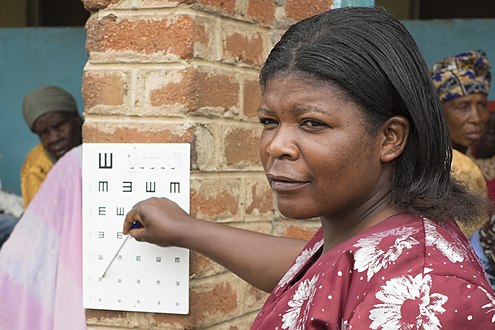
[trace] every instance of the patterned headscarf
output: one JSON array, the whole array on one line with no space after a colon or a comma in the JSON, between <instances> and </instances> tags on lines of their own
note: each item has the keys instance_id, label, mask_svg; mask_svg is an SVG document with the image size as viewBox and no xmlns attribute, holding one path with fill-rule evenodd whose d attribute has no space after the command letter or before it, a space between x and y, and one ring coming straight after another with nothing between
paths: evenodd
<instances>
[{"instance_id":1,"label":"patterned headscarf","mask_svg":"<svg viewBox=\"0 0 495 330\"><path fill-rule=\"evenodd\" d=\"M478 93L488 95L490 88L491 74L489 70L490 66L485 52L481 50L470 51L455 55L442 60L434 64L430 71L433 81L439 95L441 102L450 101L462 96Z\"/></svg>"}]
</instances>

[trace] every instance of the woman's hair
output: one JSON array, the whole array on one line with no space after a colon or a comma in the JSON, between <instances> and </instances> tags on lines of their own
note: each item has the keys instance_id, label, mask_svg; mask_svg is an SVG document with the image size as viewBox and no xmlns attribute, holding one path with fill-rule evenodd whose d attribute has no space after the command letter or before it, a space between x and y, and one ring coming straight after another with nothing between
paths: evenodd
<instances>
[{"instance_id":1,"label":"woman's hair","mask_svg":"<svg viewBox=\"0 0 495 330\"><path fill-rule=\"evenodd\" d=\"M368 131L374 135L379 127L388 119L398 115L407 118L410 124L410 132L405 150L394 162L394 175L389 198L392 204L401 210L439 220L449 218L460 220L470 220L483 214L485 205L482 199L467 192L461 185L451 178L451 163L452 159L451 142L441 106L426 65L413 39L403 25L384 9L364 7L334 9L301 21L290 27L270 53L260 73L260 83L263 90L269 80L280 74L299 74L330 83L343 91L362 108Z\"/></svg>"}]
</instances>

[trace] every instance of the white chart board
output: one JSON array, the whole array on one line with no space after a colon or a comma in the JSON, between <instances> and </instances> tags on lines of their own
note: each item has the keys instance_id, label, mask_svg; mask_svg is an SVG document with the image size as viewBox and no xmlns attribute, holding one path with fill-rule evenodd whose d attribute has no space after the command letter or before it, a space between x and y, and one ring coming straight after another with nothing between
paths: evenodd
<instances>
[{"instance_id":1,"label":"white chart board","mask_svg":"<svg viewBox=\"0 0 495 330\"><path fill-rule=\"evenodd\" d=\"M185 211L189 213L190 193L190 144L161 143L141 144L115 143L84 143L82 147L83 151L82 181L83 187L82 197L83 265L83 304L85 308L111 310L180 314L187 314L189 310L189 250L175 247L160 247L129 238L102 279L102 275L126 238L122 233L122 226L126 214L137 202L152 197L166 197L174 201Z\"/></svg>"}]
</instances>

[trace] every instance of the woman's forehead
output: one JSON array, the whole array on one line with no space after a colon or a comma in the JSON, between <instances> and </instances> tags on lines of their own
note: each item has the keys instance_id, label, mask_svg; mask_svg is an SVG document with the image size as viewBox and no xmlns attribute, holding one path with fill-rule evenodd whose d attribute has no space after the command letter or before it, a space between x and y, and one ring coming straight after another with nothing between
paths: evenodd
<instances>
[{"instance_id":1,"label":"woman's forehead","mask_svg":"<svg viewBox=\"0 0 495 330\"><path fill-rule=\"evenodd\" d=\"M33 125L33 129L35 130L40 129L47 125L49 125L54 121L60 120L64 120L69 118L74 117L74 114L70 112L64 111L55 111L53 112L49 112L44 114L37 119L36 120Z\"/></svg>"}]
</instances>

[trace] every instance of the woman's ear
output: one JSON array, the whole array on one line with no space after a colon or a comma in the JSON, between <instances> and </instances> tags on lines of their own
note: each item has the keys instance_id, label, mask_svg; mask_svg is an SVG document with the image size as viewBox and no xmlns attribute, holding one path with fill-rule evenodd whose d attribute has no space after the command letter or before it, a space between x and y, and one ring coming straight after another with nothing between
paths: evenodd
<instances>
[{"instance_id":1,"label":"woman's ear","mask_svg":"<svg viewBox=\"0 0 495 330\"><path fill-rule=\"evenodd\" d=\"M388 162L392 161L402 154L407 144L410 127L409 121L405 117L401 116L395 116L388 119L382 126L379 133L382 138L380 159L384 162Z\"/></svg>"}]
</instances>

